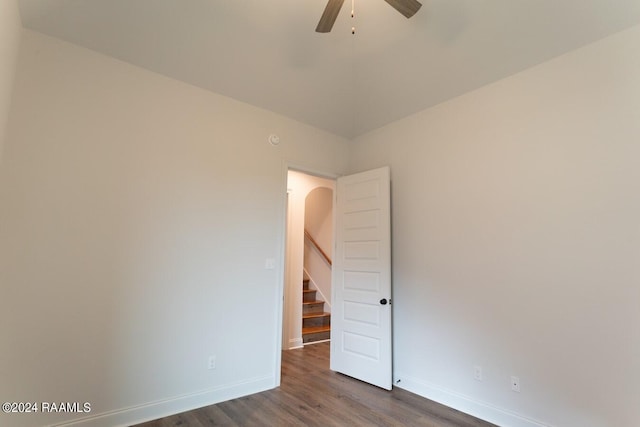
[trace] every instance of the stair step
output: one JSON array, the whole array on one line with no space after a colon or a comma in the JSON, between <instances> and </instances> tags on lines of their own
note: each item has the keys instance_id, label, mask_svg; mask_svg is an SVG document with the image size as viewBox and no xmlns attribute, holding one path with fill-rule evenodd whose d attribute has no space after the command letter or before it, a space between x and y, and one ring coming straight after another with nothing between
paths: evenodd
<instances>
[{"instance_id":1,"label":"stair step","mask_svg":"<svg viewBox=\"0 0 640 427\"><path fill-rule=\"evenodd\" d=\"M331 313L325 312L316 312L318 313L313 313L303 314L303 319L318 318L330 317L331 315Z\"/></svg>"},{"instance_id":2,"label":"stair step","mask_svg":"<svg viewBox=\"0 0 640 427\"><path fill-rule=\"evenodd\" d=\"M303 315L306 315L312 313L323 313L324 311L324 301L319 301L315 300L317 301L306 301L302 303L303 305Z\"/></svg>"},{"instance_id":3,"label":"stair step","mask_svg":"<svg viewBox=\"0 0 640 427\"><path fill-rule=\"evenodd\" d=\"M303 315L302 322L303 331L304 328L325 326L329 327L331 324L331 313L314 313Z\"/></svg>"},{"instance_id":4,"label":"stair step","mask_svg":"<svg viewBox=\"0 0 640 427\"><path fill-rule=\"evenodd\" d=\"M312 290L304 289L303 292L303 302L307 302L316 301L316 296L317 290Z\"/></svg>"},{"instance_id":5,"label":"stair step","mask_svg":"<svg viewBox=\"0 0 640 427\"><path fill-rule=\"evenodd\" d=\"M309 288L309 284L310 280L308 279L304 279L303 282L303 290L308 290Z\"/></svg>"},{"instance_id":6,"label":"stair step","mask_svg":"<svg viewBox=\"0 0 640 427\"><path fill-rule=\"evenodd\" d=\"M318 327L310 327L302 329L302 333L303 343L308 343L317 341L321 341L330 339L330 326L320 326Z\"/></svg>"},{"instance_id":7,"label":"stair step","mask_svg":"<svg viewBox=\"0 0 640 427\"><path fill-rule=\"evenodd\" d=\"M303 335L306 334L322 332L326 332L331 330L330 326L319 326L315 327L310 327L302 328L302 331Z\"/></svg>"}]
</instances>

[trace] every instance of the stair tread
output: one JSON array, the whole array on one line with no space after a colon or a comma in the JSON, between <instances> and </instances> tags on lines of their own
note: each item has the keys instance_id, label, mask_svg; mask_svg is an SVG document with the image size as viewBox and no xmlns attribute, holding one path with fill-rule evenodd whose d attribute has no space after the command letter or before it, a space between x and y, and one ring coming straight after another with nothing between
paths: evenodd
<instances>
[{"instance_id":1,"label":"stair tread","mask_svg":"<svg viewBox=\"0 0 640 427\"><path fill-rule=\"evenodd\" d=\"M323 326L303 327L302 330L302 334L306 334L322 332L329 332L332 328L328 325L321 325Z\"/></svg>"},{"instance_id":2,"label":"stair tread","mask_svg":"<svg viewBox=\"0 0 640 427\"><path fill-rule=\"evenodd\" d=\"M303 305L307 304L308 305L324 303L325 302L320 300L316 300L314 301L303 301L302 303Z\"/></svg>"},{"instance_id":3,"label":"stair tread","mask_svg":"<svg viewBox=\"0 0 640 427\"><path fill-rule=\"evenodd\" d=\"M305 289L303 289L303 293L308 293L317 292L317 290Z\"/></svg>"},{"instance_id":4,"label":"stair tread","mask_svg":"<svg viewBox=\"0 0 640 427\"><path fill-rule=\"evenodd\" d=\"M303 314L303 319L315 318L324 317L328 317L332 314L328 312L320 312L318 313L311 313Z\"/></svg>"}]
</instances>

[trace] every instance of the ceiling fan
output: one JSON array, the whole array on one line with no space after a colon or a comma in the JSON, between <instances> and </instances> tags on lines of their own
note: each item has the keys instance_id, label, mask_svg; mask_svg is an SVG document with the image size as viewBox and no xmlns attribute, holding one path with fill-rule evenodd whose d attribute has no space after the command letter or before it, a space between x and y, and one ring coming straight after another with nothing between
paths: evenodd
<instances>
[{"instance_id":1,"label":"ceiling fan","mask_svg":"<svg viewBox=\"0 0 640 427\"><path fill-rule=\"evenodd\" d=\"M345 0L328 0L328 2L323 13L316 29L316 32L322 33L326 33L330 32L337 18L337 16ZM420 8L422 4L416 0L384 0L390 5L407 18L412 17Z\"/></svg>"}]
</instances>

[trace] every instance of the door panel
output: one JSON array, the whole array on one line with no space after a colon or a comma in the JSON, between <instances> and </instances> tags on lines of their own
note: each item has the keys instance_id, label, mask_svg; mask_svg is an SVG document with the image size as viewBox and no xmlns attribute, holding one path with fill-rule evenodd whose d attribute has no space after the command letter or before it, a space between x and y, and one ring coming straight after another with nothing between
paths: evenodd
<instances>
[{"instance_id":1,"label":"door panel","mask_svg":"<svg viewBox=\"0 0 640 427\"><path fill-rule=\"evenodd\" d=\"M331 342L331 369L386 389L391 390L392 383L391 304L381 304L382 299L391 300L390 217L390 173L387 167L352 175L337 179L336 203L335 252L333 270L333 292Z\"/></svg>"}]
</instances>

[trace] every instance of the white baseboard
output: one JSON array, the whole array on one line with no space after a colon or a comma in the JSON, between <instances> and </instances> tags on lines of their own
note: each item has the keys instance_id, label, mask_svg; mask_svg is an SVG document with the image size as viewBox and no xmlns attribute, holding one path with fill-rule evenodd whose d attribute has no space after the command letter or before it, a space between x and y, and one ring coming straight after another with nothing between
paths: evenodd
<instances>
[{"instance_id":1,"label":"white baseboard","mask_svg":"<svg viewBox=\"0 0 640 427\"><path fill-rule=\"evenodd\" d=\"M509 410L503 409L452 391L444 389L438 386L397 373L394 379L394 386L403 389L462 412L503 427L553 427L538 421L527 417Z\"/></svg>"},{"instance_id":2,"label":"white baseboard","mask_svg":"<svg viewBox=\"0 0 640 427\"><path fill-rule=\"evenodd\" d=\"M302 348L304 344L303 345L303 340L301 337L299 338L290 339L288 343L289 343L287 350Z\"/></svg>"},{"instance_id":3,"label":"white baseboard","mask_svg":"<svg viewBox=\"0 0 640 427\"><path fill-rule=\"evenodd\" d=\"M238 383L201 391L173 398L162 400L85 417L75 420L53 425L52 427L98 427L129 426L214 404L271 389L275 387L275 380L273 376L266 376L252 379Z\"/></svg>"}]
</instances>

